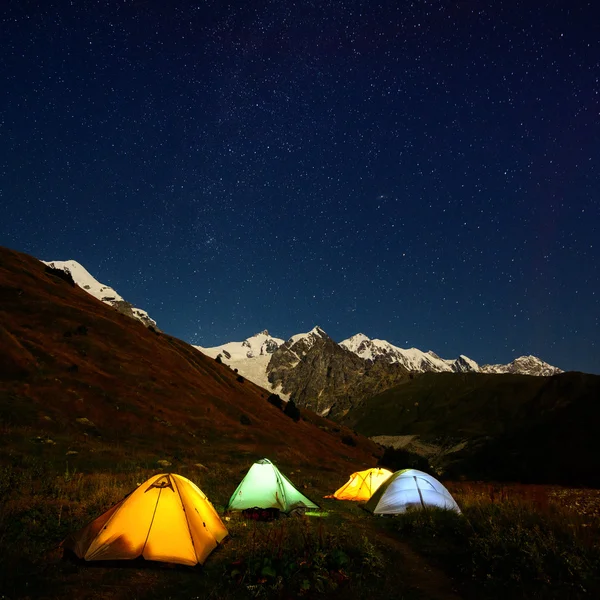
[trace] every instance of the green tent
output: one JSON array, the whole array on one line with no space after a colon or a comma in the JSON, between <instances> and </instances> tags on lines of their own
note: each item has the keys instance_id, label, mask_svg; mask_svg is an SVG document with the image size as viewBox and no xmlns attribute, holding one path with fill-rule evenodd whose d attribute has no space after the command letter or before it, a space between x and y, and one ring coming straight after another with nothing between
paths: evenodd
<instances>
[{"instance_id":1,"label":"green tent","mask_svg":"<svg viewBox=\"0 0 600 600\"><path fill-rule=\"evenodd\" d=\"M254 508L276 508L287 514L296 508L320 508L298 491L288 479L267 458L254 463L231 497L226 510L240 510Z\"/></svg>"}]
</instances>

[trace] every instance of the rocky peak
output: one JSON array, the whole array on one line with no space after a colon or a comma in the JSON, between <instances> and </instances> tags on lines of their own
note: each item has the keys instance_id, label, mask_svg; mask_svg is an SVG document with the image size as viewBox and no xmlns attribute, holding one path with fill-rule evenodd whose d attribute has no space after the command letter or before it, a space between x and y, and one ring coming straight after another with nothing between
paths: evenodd
<instances>
[{"instance_id":1,"label":"rocky peak","mask_svg":"<svg viewBox=\"0 0 600 600\"><path fill-rule=\"evenodd\" d=\"M383 390L408 377L407 371L399 365L392 365L383 361L366 361L330 338L322 329L316 327L308 333L294 336L274 352L267 368L268 379L273 387L279 387L300 406L305 406L322 414L339 415L352 406L377 392Z\"/></svg>"},{"instance_id":2,"label":"rocky peak","mask_svg":"<svg viewBox=\"0 0 600 600\"><path fill-rule=\"evenodd\" d=\"M452 362L451 366L453 371L458 373L471 372L479 372L480 369L478 364L476 362L464 355L460 355L457 359Z\"/></svg>"},{"instance_id":3,"label":"rocky peak","mask_svg":"<svg viewBox=\"0 0 600 600\"><path fill-rule=\"evenodd\" d=\"M549 376L562 373L562 370L547 363L537 357L530 355L526 355L517 358L510 363L504 365L500 364L484 365L480 368L481 372L490 373L511 373L541 376Z\"/></svg>"}]
</instances>

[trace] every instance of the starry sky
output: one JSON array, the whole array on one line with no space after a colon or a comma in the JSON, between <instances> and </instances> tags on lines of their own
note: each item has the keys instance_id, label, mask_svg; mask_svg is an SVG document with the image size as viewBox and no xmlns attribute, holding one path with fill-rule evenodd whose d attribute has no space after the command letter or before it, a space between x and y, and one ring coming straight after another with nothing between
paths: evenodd
<instances>
[{"instance_id":1,"label":"starry sky","mask_svg":"<svg viewBox=\"0 0 600 600\"><path fill-rule=\"evenodd\" d=\"M563 369L600 373L600 7L595 0L231 0L12 0L0 12L0 203L0 244L46 260L75 260L135 305L148 311L162 330L194 344L210 346L247 337L263 329L282 339L319 325L338 342L358 332L402 346L431 350L448 359L464 353L481 364L504 362L531 353Z\"/></svg>"}]
</instances>

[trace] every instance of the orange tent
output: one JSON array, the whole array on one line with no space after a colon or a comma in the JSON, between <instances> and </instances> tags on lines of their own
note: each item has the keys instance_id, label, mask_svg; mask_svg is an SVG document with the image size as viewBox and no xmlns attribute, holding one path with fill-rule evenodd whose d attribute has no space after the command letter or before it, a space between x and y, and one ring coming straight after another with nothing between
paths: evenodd
<instances>
[{"instance_id":1,"label":"orange tent","mask_svg":"<svg viewBox=\"0 0 600 600\"><path fill-rule=\"evenodd\" d=\"M353 473L348 482L336 491L331 497L341 500L364 501L369 500L372 495L379 487L383 483L392 475L392 472L386 469L378 468L372 468L362 471Z\"/></svg>"},{"instance_id":2,"label":"orange tent","mask_svg":"<svg viewBox=\"0 0 600 600\"><path fill-rule=\"evenodd\" d=\"M82 529L65 540L64 547L71 550L79 557L87 561L98 560L130 560L141 556L148 560L177 563L191 566L203 563L212 550L229 534L214 508L202 491L192 482L184 477L174 474L161 474L152 477L122 500Z\"/></svg>"}]
</instances>

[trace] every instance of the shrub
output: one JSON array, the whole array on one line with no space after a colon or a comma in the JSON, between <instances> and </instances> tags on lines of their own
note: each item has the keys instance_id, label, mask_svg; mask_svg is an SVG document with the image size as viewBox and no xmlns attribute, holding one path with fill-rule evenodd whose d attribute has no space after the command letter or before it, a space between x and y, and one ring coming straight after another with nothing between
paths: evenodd
<instances>
[{"instance_id":1,"label":"shrub","mask_svg":"<svg viewBox=\"0 0 600 600\"><path fill-rule=\"evenodd\" d=\"M283 409L283 401L279 395L275 394L270 394L267 400L270 403L281 410Z\"/></svg>"},{"instance_id":2,"label":"shrub","mask_svg":"<svg viewBox=\"0 0 600 600\"><path fill-rule=\"evenodd\" d=\"M45 268L45 272L49 274L59 278L65 281L74 287L75 283L71 274L69 271L52 267L47 265Z\"/></svg>"},{"instance_id":3,"label":"shrub","mask_svg":"<svg viewBox=\"0 0 600 600\"><path fill-rule=\"evenodd\" d=\"M299 408L295 405L294 401L290 399L286 404L283 412L289 417L295 421L299 421L301 414Z\"/></svg>"},{"instance_id":4,"label":"shrub","mask_svg":"<svg viewBox=\"0 0 600 600\"><path fill-rule=\"evenodd\" d=\"M236 378L237 381L241 383L244 383L245 380L243 376L239 375Z\"/></svg>"},{"instance_id":5,"label":"shrub","mask_svg":"<svg viewBox=\"0 0 600 600\"><path fill-rule=\"evenodd\" d=\"M378 467L386 468L394 472L401 469L412 468L420 470L432 475L436 476L427 459L427 458L402 448L385 447L384 452L378 462Z\"/></svg>"},{"instance_id":6,"label":"shrub","mask_svg":"<svg viewBox=\"0 0 600 600\"><path fill-rule=\"evenodd\" d=\"M220 354L216 356L215 360L218 364L222 364L222 361L221 354Z\"/></svg>"},{"instance_id":7,"label":"shrub","mask_svg":"<svg viewBox=\"0 0 600 600\"><path fill-rule=\"evenodd\" d=\"M356 447L357 445L356 439L350 435L343 435L341 442L349 446Z\"/></svg>"}]
</instances>

